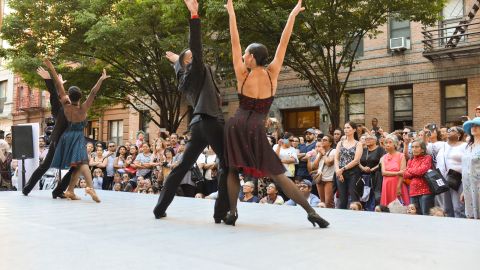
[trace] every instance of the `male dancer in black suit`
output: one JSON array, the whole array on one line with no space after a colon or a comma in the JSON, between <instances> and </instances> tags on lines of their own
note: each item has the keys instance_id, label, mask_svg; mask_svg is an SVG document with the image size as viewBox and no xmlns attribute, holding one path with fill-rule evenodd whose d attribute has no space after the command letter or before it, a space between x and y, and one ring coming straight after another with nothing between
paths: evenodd
<instances>
[{"instance_id":1,"label":"male dancer in black suit","mask_svg":"<svg viewBox=\"0 0 480 270\"><path fill-rule=\"evenodd\" d=\"M193 118L189 125L191 133L191 139L188 143L181 163L171 171L161 192L153 213L157 219L166 216L166 210L172 201L179 185L186 173L190 170L205 147L210 144L220 161L218 192L218 198L215 203L214 216L215 223L220 223L225 217L229 207L226 185L227 170L225 166L223 138L224 134L224 122L220 99L220 93L213 78L213 74L209 66L205 65L203 61L200 20L198 13L198 0L183 0L191 13L190 28L189 49L184 50L179 56L171 52L166 52L166 56L173 64L179 83L178 90L184 93L188 102L194 107Z\"/></svg>"},{"instance_id":2,"label":"male dancer in black suit","mask_svg":"<svg viewBox=\"0 0 480 270\"><path fill-rule=\"evenodd\" d=\"M55 151L56 144L67 127L68 124L57 92L50 74L46 70L41 67L38 67L37 72L45 81L47 89L50 94L50 100L52 116L55 118L55 125L50 137L50 141L49 150L44 160L33 173L23 189L22 193L27 196L44 174L50 167ZM68 186L72 172L72 168L68 172L58 184L52 193L52 196L55 200L57 197L64 198L63 192ZM60 78L61 82L62 78Z\"/></svg>"}]
</instances>

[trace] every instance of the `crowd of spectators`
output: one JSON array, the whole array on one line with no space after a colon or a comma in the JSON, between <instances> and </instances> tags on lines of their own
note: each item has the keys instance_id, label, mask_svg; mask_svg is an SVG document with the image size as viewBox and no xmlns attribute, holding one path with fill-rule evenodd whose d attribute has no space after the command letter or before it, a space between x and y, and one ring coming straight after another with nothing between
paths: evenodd
<instances>
[{"instance_id":1,"label":"crowd of spectators","mask_svg":"<svg viewBox=\"0 0 480 270\"><path fill-rule=\"evenodd\" d=\"M479 146L480 124L473 124L467 133L459 126L440 126L430 122L418 131L410 127L388 133L378 126L378 120L373 118L370 127L348 121L341 129L332 130L327 134L314 127L308 128L299 136L286 132L271 131L267 136L272 148L285 168L285 175L293 181L313 207L347 209L359 211L394 212L413 214L456 217L480 218L479 172L471 174L473 166L480 168L479 164L466 164L465 156L476 158L480 153ZM189 139L188 133L181 135L163 132L149 143L148 136L140 130L134 143L128 141L121 145L111 142L106 144L89 142L86 146L95 189L152 194L159 194L170 172L181 160ZM196 164L185 176L177 192L178 196L215 199L217 190L218 160L215 152L208 146L197 160ZM296 206L295 202L290 199L268 178L255 178L240 174L242 188L238 198L240 202ZM3 188L8 188L17 166L11 155L12 134L6 134L4 139L0 140L0 171ZM454 174L463 176L462 184L438 195L433 194L423 176L431 169L437 169L445 179ZM48 150L46 139L40 137L40 163ZM77 187L85 188L85 181L80 177ZM480 116L480 105L476 113Z\"/></svg>"}]
</instances>

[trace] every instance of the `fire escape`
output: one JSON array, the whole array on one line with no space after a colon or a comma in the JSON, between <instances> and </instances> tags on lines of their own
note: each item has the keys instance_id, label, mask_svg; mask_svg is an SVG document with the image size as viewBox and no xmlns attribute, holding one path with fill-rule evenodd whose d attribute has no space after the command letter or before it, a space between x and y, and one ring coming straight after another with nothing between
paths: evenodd
<instances>
[{"instance_id":1,"label":"fire escape","mask_svg":"<svg viewBox=\"0 0 480 270\"><path fill-rule=\"evenodd\" d=\"M424 49L423 56L432 61L443 59L453 59L463 57L468 57L474 55L480 55L480 16L476 16L480 9L480 0L476 0L467 14L457 24L450 26L441 24L439 27L424 27L422 33L424 38L422 41L424 45Z\"/></svg>"}]
</instances>

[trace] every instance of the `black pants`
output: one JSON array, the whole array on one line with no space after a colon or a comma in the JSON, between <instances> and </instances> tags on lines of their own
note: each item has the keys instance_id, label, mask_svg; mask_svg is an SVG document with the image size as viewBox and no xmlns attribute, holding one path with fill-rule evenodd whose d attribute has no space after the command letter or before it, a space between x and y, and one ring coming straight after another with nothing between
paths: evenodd
<instances>
[{"instance_id":1,"label":"black pants","mask_svg":"<svg viewBox=\"0 0 480 270\"><path fill-rule=\"evenodd\" d=\"M52 142L49 147L49 150L44 160L39 166L33 173L23 189L22 191L26 196L34 188L37 183L50 167L54 156L56 147L56 143ZM72 167L68 172L57 185L52 194L61 194L68 186L73 170Z\"/></svg>"},{"instance_id":2,"label":"black pants","mask_svg":"<svg viewBox=\"0 0 480 270\"><path fill-rule=\"evenodd\" d=\"M339 209L347 209L348 205L349 197L350 196L352 202L359 201L361 195L358 191L360 187L356 185L361 175L361 170L357 167L351 169L346 171L343 173L344 181L342 182L337 179L337 188L339 192L339 196L340 204ZM363 190L363 186L360 188Z\"/></svg>"},{"instance_id":3,"label":"black pants","mask_svg":"<svg viewBox=\"0 0 480 270\"><path fill-rule=\"evenodd\" d=\"M113 176L105 176L103 179L102 186L102 190L112 190Z\"/></svg>"},{"instance_id":4,"label":"black pants","mask_svg":"<svg viewBox=\"0 0 480 270\"><path fill-rule=\"evenodd\" d=\"M187 184L182 184L177 190L176 195L178 196L187 197L191 197L191 198L195 197L196 193L196 186L194 186Z\"/></svg>"},{"instance_id":5,"label":"black pants","mask_svg":"<svg viewBox=\"0 0 480 270\"><path fill-rule=\"evenodd\" d=\"M224 218L229 208L226 183L227 175L227 170L224 155L224 124L220 122L215 118L207 117L202 117L202 120L196 123L191 126L191 140L187 143L183 158L179 165L173 169L165 181L165 184L159 196L158 202L154 210L155 215L160 215L164 213L172 201L179 186L186 173L190 170L197 159L207 145L210 145L213 149L220 161L220 167L218 171L219 182L218 185L218 198L215 203L214 218Z\"/></svg>"}]
</instances>

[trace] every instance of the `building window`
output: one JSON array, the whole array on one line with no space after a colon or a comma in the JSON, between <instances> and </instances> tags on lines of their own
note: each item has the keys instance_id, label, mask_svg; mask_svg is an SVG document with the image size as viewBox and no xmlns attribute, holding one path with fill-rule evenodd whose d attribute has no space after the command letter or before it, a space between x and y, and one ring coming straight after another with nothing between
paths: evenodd
<instances>
[{"instance_id":1,"label":"building window","mask_svg":"<svg viewBox=\"0 0 480 270\"><path fill-rule=\"evenodd\" d=\"M445 125L449 126L458 125L462 124L461 117L467 115L467 81L458 81L456 82L451 82L443 83L442 87L443 105L443 121Z\"/></svg>"},{"instance_id":2,"label":"building window","mask_svg":"<svg viewBox=\"0 0 480 270\"><path fill-rule=\"evenodd\" d=\"M283 117L283 125L285 130L294 134L299 135L303 134L306 129L314 127L319 127L320 119L320 112L319 108L301 108L303 109L290 110L286 110L282 111Z\"/></svg>"},{"instance_id":3,"label":"building window","mask_svg":"<svg viewBox=\"0 0 480 270\"><path fill-rule=\"evenodd\" d=\"M352 52L355 51L355 47L356 48L355 57L356 58L365 56L364 55L364 39L359 37L356 37L352 43L350 45L350 49ZM360 39L358 46L357 48L358 39L359 41Z\"/></svg>"},{"instance_id":4,"label":"building window","mask_svg":"<svg viewBox=\"0 0 480 270\"><path fill-rule=\"evenodd\" d=\"M100 124L99 126L99 121L89 121L86 130L87 137L94 140L99 140L99 130Z\"/></svg>"},{"instance_id":5,"label":"building window","mask_svg":"<svg viewBox=\"0 0 480 270\"><path fill-rule=\"evenodd\" d=\"M392 95L393 121L393 130L402 129L406 126L413 126L413 91L411 86L407 86L409 87L404 87L392 89Z\"/></svg>"},{"instance_id":6,"label":"building window","mask_svg":"<svg viewBox=\"0 0 480 270\"><path fill-rule=\"evenodd\" d=\"M463 18L465 13L465 7L464 0L448 0L442 12L443 19L444 19L441 23L441 28L447 28L442 31L442 35L446 38L440 40L442 45L447 43L454 32L456 27ZM460 41L465 41L465 37L462 37Z\"/></svg>"},{"instance_id":7,"label":"building window","mask_svg":"<svg viewBox=\"0 0 480 270\"><path fill-rule=\"evenodd\" d=\"M395 18L391 18L389 24L389 28L390 40L389 45L388 43L389 48L401 46L402 42L400 38L404 38L404 40L403 45L404 45L406 49L410 49L411 32L410 25L410 21L406 20L399 20Z\"/></svg>"},{"instance_id":8,"label":"building window","mask_svg":"<svg viewBox=\"0 0 480 270\"><path fill-rule=\"evenodd\" d=\"M358 124L360 124L364 125L365 123L365 95L364 90L359 90L361 91L353 91L347 94L346 97L346 121L352 121Z\"/></svg>"},{"instance_id":9,"label":"building window","mask_svg":"<svg viewBox=\"0 0 480 270\"><path fill-rule=\"evenodd\" d=\"M109 140L116 143L116 145L121 145L122 142L123 144L123 122L122 120L119 120L115 121L109 121L109 129L110 133Z\"/></svg>"}]
</instances>

